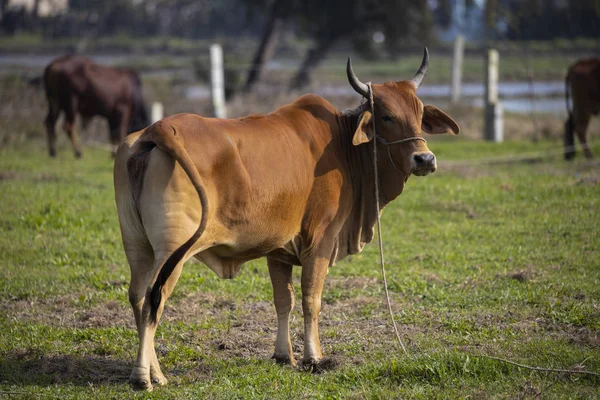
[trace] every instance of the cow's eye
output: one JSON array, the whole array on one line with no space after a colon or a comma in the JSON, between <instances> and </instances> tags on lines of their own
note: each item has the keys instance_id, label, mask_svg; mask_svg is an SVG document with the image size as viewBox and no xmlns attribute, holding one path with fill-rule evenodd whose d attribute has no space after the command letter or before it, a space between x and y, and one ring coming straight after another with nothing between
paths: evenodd
<instances>
[{"instance_id":1,"label":"cow's eye","mask_svg":"<svg viewBox=\"0 0 600 400\"><path fill-rule=\"evenodd\" d=\"M393 119L389 116L383 116L382 119L384 122L391 122L392 120Z\"/></svg>"}]
</instances>

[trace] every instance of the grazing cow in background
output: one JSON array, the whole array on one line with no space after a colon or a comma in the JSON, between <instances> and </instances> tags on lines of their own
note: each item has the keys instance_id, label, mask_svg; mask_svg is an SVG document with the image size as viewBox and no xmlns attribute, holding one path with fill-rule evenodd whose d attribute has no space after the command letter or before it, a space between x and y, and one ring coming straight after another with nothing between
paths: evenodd
<instances>
[{"instance_id":1,"label":"grazing cow in background","mask_svg":"<svg viewBox=\"0 0 600 400\"><path fill-rule=\"evenodd\" d=\"M592 115L597 115L600 111L600 58L591 58L578 61L569 68L565 81L566 100L568 115L568 119L565 124L565 159L570 160L574 158L576 152L575 149L574 130L576 132L583 149L584 153L587 158L592 158L592 153L588 146L586 134L590 119ZM572 110L569 103L569 93L572 98Z\"/></svg>"},{"instance_id":2,"label":"grazing cow in background","mask_svg":"<svg viewBox=\"0 0 600 400\"><path fill-rule=\"evenodd\" d=\"M94 116L102 116L107 118L110 131L110 138L114 151L123 140L127 133L142 129L149 124L146 108L141 93L141 82L135 71L97 65L87 58L79 56L63 56L51 62L46 68L44 72L43 80L49 107L45 123L47 129L49 152L51 157L56 156L56 142L55 125L60 113L64 112L64 129L71 140L75 155L78 159L82 154L77 132L75 128L75 119L77 114L81 115L84 121L84 125Z\"/></svg>"},{"instance_id":3,"label":"grazing cow in background","mask_svg":"<svg viewBox=\"0 0 600 400\"><path fill-rule=\"evenodd\" d=\"M129 293L140 340L138 354L130 379L135 388L150 390L153 384L165 384L154 347L154 335L166 301L173 291L185 261L192 257L199 259L221 278L230 279L236 276L245 261L265 256L273 288L278 325L273 357L279 362L296 365L289 333L289 317L294 304L292 265L300 265L304 332L303 368L318 368L322 359L318 325L323 285L329 268L350 254L359 253L373 238L377 212L374 184L374 145L379 153L376 166L379 176L379 207L383 207L400 195L411 174L423 176L436 171L436 159L421 134L459 134L459 127L451 118L434 106L424 105L415 94L427 71L428 54L426 49L421 66L412 80L372 85L374 101L374 115L366 102L353 110L339 112L326 99L313 95L305 95L267 115L255 115L233 120L212 119L190 114L178 114L159 121L142 131L130 134L117 152L114 168L115 195L124 248L131 270ZM348 59L347 76L354 90L368 98L371 88L356 77Z\"/></svg>"}]
</instances>

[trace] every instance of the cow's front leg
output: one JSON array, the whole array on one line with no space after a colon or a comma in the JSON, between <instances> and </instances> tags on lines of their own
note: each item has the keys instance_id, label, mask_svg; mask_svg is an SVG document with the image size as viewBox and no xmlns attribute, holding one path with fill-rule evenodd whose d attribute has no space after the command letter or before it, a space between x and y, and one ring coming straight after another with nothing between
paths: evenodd
<instances>
[{"instance_id":1,"label":"cow's front leg","mask_svg":"<svg viewBox=\"0 0 600 400\"><path fill-rule=\"evenodd\" d=\"M321 308L321 298L324 281L328 271L329 259L322 257L316 257L312 259L304 261L302 265L301 283L302 289L302 304L304 320L304 352L303 367L307 369L312 369L317 368L322 358L322 354L319 335L318 321Z\"/></svg>"},{"instance_id":2,"label":"cow's front leg","mask_svg":"<svg viewBox=\"0 0 600 400\"><path fill-rule=\"evenodd\" d=\"M269 272L273 288L274 301L277 315L277 334L273 358L279 363L296 366L296 362L294 357L290 338L289 323L289 318L294 305L294 289L292 281L292 273L293 265L270 259L268 259L268 264Z\"/></svg>"}]
</instances>

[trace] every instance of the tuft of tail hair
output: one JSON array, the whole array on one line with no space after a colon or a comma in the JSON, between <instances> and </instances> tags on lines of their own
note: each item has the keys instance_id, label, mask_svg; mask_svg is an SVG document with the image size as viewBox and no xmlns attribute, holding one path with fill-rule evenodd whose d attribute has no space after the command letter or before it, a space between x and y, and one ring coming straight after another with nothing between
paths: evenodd
<instances>
[{"instance_id":1,"label":"tuft of tail hair","mask_svg":"<svg viewBox=\"0 0 600 400\"><path fill-rule=\"evenodd\" d=\"M154 284L147 295L149 295L150 303L150 321L153 325L157 323L157 313L162 300L162 289L167 280L177 265L197 240L199 238L195 235L184 244L173 253L171 255L163 265Z\"/></svg>"},{"instance_id":2,"label":"tuft of tail hair","mask_svg":"<svg viewBox=\"0 0 600 400\"><path fill-rule=\"evenodd\" d=\"M565 123L564 144L564 156L565 160L572 160L575 156L574 128L574 124L573 113L570 104L570 78L569 80L570 74L567 74L565 81L565 95L568 118Z\"/></svg>"}]
</instances>

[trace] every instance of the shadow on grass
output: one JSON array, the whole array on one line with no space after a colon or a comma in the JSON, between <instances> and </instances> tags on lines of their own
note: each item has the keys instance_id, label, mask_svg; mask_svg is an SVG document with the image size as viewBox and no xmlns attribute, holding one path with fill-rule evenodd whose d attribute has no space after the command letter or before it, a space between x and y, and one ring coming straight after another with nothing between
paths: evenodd
<instances>
[{"instance_id":1,"label":"shadow on grass","mask_svg":"<svg viewBox=\"0 0 600 400\"><path fill-rule=\"evenodd\" d=\"M35 357L15 353L6 356L0 360L0 384L5 383L13 385L51 385L65 383L76 385L103 384L121 384L127 382L132 365L128 362L97 357L61 355L48 357L43 355Z\"/></svg>"}]
</instances>

